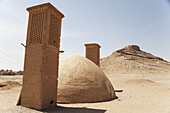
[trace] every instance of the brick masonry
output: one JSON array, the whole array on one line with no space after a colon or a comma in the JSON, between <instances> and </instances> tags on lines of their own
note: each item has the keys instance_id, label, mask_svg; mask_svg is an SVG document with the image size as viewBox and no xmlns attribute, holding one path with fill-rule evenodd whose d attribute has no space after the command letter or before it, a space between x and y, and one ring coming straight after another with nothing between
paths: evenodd
<instances>
[{"instance_id":1,"label":"brick masonry","mask_svg":"<svg viewBox=\"0 0 170 113\"><path fill-rule=\"evenodd\" d=\"M59 51L60 45L61 23L64 16L62 13L57 10L54 6L49 3L45 3L47 4L44 4L27 8L27 10L29 13L29 18L27 36L25 55L24 70L23 82L23 86L21 94L21 106L24 106L30 108L41 110L49 107L56 106L58 79L57 81L58 75Z\"/></svg>"},{"instance_id":2,"label":"brick masonry","mask_svg":"<svg viewBox=\"0 0 170 113\"><path fill-rule=\"evenodd\" d=\"M101 46L99 44L93 43L91 44L85 44L86 50L86 58L90 59L90 60L100 67L100 50Z\"/></svg>"}]
</instances>

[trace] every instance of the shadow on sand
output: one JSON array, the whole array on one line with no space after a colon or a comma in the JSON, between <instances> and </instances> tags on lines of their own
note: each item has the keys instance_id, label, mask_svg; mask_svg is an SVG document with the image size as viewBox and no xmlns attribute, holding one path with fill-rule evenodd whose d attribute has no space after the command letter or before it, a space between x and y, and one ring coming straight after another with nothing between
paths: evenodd
<instances>
[{"instance_id":1,"label":"shadow on sand","mask_svg":"<svg viewBox=\"0 0 170 113\"><path fill-rule=\"evenodd\" d=\"M42 111L45 113L105 113L106 110L98 109L94 109L82 107L67 107L58 106L51 108L50 108Z\"/></svg>"}]
</instances>

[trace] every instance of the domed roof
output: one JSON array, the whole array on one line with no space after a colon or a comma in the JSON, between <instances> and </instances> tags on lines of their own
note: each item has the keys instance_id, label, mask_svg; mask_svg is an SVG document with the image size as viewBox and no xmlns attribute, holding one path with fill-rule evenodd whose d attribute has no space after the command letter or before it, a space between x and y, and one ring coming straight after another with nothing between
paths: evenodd
<instances>
[{"instance_id":1,"label":"domed roof","mask_svg":"<svg viewBox=\"0 0 170 113\"><path fill-rule=\"evenodd\" d=\"M116 97L113 86L102 70L95 64L91 61L86 58L83 57L78 55L74 55L72 56L71 56L62 60L59 65L59 74L58 83L57 102L60 103L76 103L93 102L97 102L110 100L116 98Z\"/></svg>"}]
</instances>

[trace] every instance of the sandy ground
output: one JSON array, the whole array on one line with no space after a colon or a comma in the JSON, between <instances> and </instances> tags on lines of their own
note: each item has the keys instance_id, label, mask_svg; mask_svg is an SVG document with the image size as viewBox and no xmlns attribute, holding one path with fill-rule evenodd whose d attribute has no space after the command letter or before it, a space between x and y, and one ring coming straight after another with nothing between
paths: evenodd
<instances>
[{"instance_id":1,"label":"sandy ground","mask_svg":"<svg viewBox=\"0 0 170 113\"><path fill-rule=\"evenodd\" d=\"M15 106L21 89L21 86L12 87L8 89L4 89L6 90L0 88L0 113L39 113L43 112L48 113L170 113L170 75L168 76L159 75L149 76L141 76L133 75L135 76L127 75L107 75L110 80L112 83L115 89L121 89L124 91L122 92L116 92L116 94L119 98L115 100L106 102L94 103L72 104L58 104L59 107L53 108L48 109L43 111L38 111L19 106ZM22 76L0 76L0 82L9 81L13 81L22 82Z\"/></svg>"}]
</instances>

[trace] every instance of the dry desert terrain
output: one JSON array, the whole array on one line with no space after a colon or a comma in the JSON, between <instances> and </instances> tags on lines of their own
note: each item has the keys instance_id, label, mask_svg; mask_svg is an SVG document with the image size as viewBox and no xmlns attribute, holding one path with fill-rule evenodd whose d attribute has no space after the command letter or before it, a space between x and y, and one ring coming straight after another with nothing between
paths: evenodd
<instances>
[{"instance_id":1,"label":"dry desert terrain","mask_svg":"<svg viewBox=\"0 0 170 113\"><path fill-rule=\"evenodd\" d=\"M170 113L170 76L158 75L157 76L139 77L126 75L108 75L108 77L114 86L115 89L121 89L124 91L122 92L116 92L116 94L119 98L118 99L106 102L94 103L72 104L58 104L59 107L53 108L46 110L42 111L38 111L26 108L20 106L16 106L16 103L20 93L21 87L22 86L17 84L15 85L9 85L7 89L5 85L3 90L2 86L0 89L0 113L39 113L43 112L48 113ZM21 83L22 79L22 76L0 76L0 82L9 81L16 81Z\"/></svg>"},{"instance_id":2,"label":"dry desert terrain","mask_svg":"<svg viewBox=\"0 0 170 113\"><path fill-rule=\"evenodd\" d=\"M159 57L154 56L151 54L140 50L140 48L136 46L128 46L124 48L114 52L109 56L105 58L101 59L101 68L105 73L113 85L115 90L123 90L123 92L116 92L118 99L112 100L112 101L93 103L69 104L57 104L58 106L54 108L47 109L43 111L38 111L16 105L21 89L22 85L22 75L14 76L0 76L0 113L43 113L41 112L48 113L170 113L170 63L166 61Z\"/></svg>"}]
</instances>

